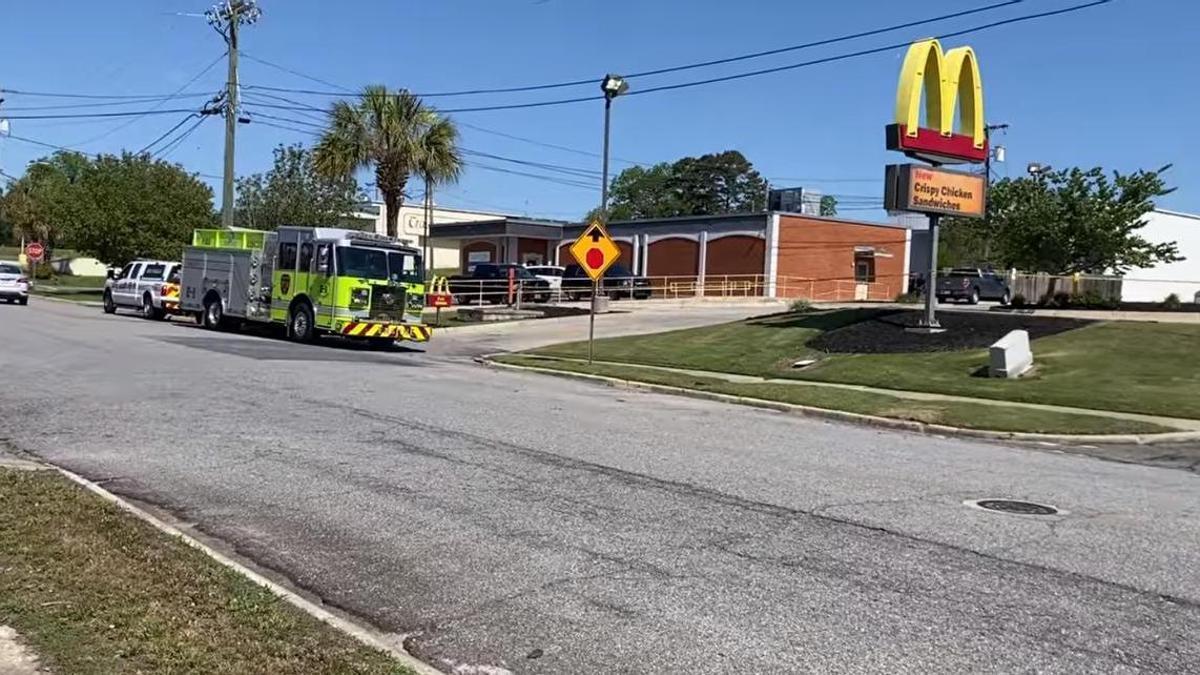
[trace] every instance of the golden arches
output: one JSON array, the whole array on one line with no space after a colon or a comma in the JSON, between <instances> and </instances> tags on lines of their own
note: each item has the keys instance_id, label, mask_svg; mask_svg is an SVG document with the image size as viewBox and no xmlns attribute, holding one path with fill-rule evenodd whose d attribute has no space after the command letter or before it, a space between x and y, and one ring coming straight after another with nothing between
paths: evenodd
<instances>
[{"instance_id":1,"label":"golden arches","mask_svg":"<svg viewBox=\"0 0 1200 675\"><path fill-rule=\"evenodd\" d=\"M921 91L925 91L925 108L926 124L936 124L941 135L947 137L955 133L954 112L957 103L959 110L959 133L972 136L974 148L981 149L986 144L982 84L977 59L971 47L959 47L943 53L940 43L934 38L911 44L904 61L898 86L896 105L896 122L904 126L906 136L916 137L921 124L920 115Z\"/></svg>"}]
</instances>

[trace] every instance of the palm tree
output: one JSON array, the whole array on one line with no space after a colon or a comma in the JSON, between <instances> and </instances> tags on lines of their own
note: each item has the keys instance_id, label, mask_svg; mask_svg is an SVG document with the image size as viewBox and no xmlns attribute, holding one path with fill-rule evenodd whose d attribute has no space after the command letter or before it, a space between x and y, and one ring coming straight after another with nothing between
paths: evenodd
<instances>
[{"instance_id":1,"label":"palm tree","mask_svg":"<svg viewBox=\"0 0 1200 675\"><path fill-rule=\"evenodd\" d=\"M405 90L390 92L382 85L367 86L355 104L340 100L331 107L329 125L315 146L314 163L319 172L332 177L352 176L359 168L374 167L376 184L385 202L387 235L398 237L398 217L408 179L416 167L420 152L418 142L434 120L434 113L423 105L419 98Z\"/></svg>"},{"instance_id":2,"label":"palm tree","mask_svg":"<svg viewBox=\"0 0 1200 675\"><path fill-rule=\"evenodd\" d=\"M418 142L417 173L423 180L425 187L425 222L424 231L425 257L428 273L432 275L433 265L433 253L430 241L430 229L433 219L433 190L436 185L455 183L461 174L463 163L462 155L458 146L458 131L453 122L434 113L432 122L425 128Z\"/></svg>"}]
</instances>

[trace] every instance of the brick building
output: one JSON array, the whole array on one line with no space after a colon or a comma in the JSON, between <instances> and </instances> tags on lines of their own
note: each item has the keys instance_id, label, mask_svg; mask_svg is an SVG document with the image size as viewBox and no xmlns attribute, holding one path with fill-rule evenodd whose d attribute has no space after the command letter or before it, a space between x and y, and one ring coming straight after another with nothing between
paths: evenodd
<instances>
[{"instance_id":1,"label":"brick building","mask_svg":"<svg viewBox=\"0 0 1200 675\"><path fill-rule=\"evenodd\" d=\"M807 298L817 301L855 300L890 300L907 290L911 230L895 224L863 222L834 218L771 212L767 213L700 216L613 222L607 228L621 250L620 265L634 273L652 278L657 295L759 295L784 298ZM583 231L584 225L524 219L507 218L494 220L433 226L432 238L459 247L462 270L477 262L502 262L570 265L569 244Z\"/></svg>"}]
</instances>

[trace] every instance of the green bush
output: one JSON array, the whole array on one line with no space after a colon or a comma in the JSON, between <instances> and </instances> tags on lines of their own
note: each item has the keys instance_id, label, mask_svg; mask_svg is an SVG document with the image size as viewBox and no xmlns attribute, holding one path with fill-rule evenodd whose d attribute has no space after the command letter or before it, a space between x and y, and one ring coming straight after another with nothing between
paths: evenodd
<instances>
[{"instance_id":1,"label":"green bush","mask_svg":"<svg viewBox=\"0 0 1200 675\"><path fill-rule=\"evenodd\" d=\"M1180 297L1175 293L1170 293L1161 304L1163 309L1172 310L1178 310L1182 304Z\"/></svg>"},{"instance_id":2,"label":"green bush","mask_svg":"<svg viewBox=\"0 0 1200 675\"><path fill-rule=\"evenodd\" d=\"M895 297L894 302L904 304L916 304L922 301L922 295L918 292L913 290L907 291L909 292L899 294Z\"/></svg>"},{"instance_id":3,"label":"green bush","mask_svg":"<svg viewBox=\"0 0 1200 675\"><path fill-rule=\"evenodd\" d=\"M53 268L47 264L40 264L35 267L33 278L36 280L40 280L44 281L49 280L53 280L55 276Z\"/></svg>"},{"instance_id":4,"label":"green bush","mask_svg":"<svg viewBox=\"0 0 1200 675\"><path fill-rule=\"evenodd\" d=\"M1073 295L1070 301L1072 307L1084 309L1116 309L1120 306L1118 299L1105 296L1095 291L1089 291L1084 293Z\"/></svg>"},{"instance_id":5,"label":"green bush","mask_svg":"<svg viewBox=\"0 0 1200 675\"><path fill-rule=\"evenodd\" d=\"M1015 308L1021 308L1027 306L1027 300L1024 295L1020 293L1013 295L1010 301L1010 305Z\"/></svg>"},{"instance_id":6,"label":"green bush","mask_svg":"<svg viewBox=\"0 0 1200 675\"><path fill-rule=\"evenodd\" d=\"M790 306L791 311L797 313L807 313L813 311L813 304L807 299L801 298L792 302Z\"/></svg>"},{"instance_id":7,"label":"green bush","mask_svg":"<svg viewBox=\"0 0 1200 675\"><path fill-rule=\"evenodd\" d=\"M1071 294L1062 291L1051 294L1048 294L1040 300L1039 305L1049 308L1067 308L1071 306L1072 298Z\"/></svg>"}]
</instances>

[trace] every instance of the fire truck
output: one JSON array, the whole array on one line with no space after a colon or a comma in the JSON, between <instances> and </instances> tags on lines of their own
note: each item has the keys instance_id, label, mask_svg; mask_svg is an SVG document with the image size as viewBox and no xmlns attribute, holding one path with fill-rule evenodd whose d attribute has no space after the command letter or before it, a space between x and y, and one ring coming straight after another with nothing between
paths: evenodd
<instances>
[{"instance_id":1,"label":"fire truck","mask_svg":"<svg viewBox=\"0 0 1200 675\"><path fill-rule=\"evenodd\" d=\"M288 336L295 341L311 341L322 334L389 343L397 340L425 342L433 331L420 320L424 302L421 252L390 237L340 228L283 226L272 232L249 230L203 229L194 231L192 246L184 250L181 280L180 307L207 328L217 329L241 322L284 325Z\"/></svg>"}]
</instances>

